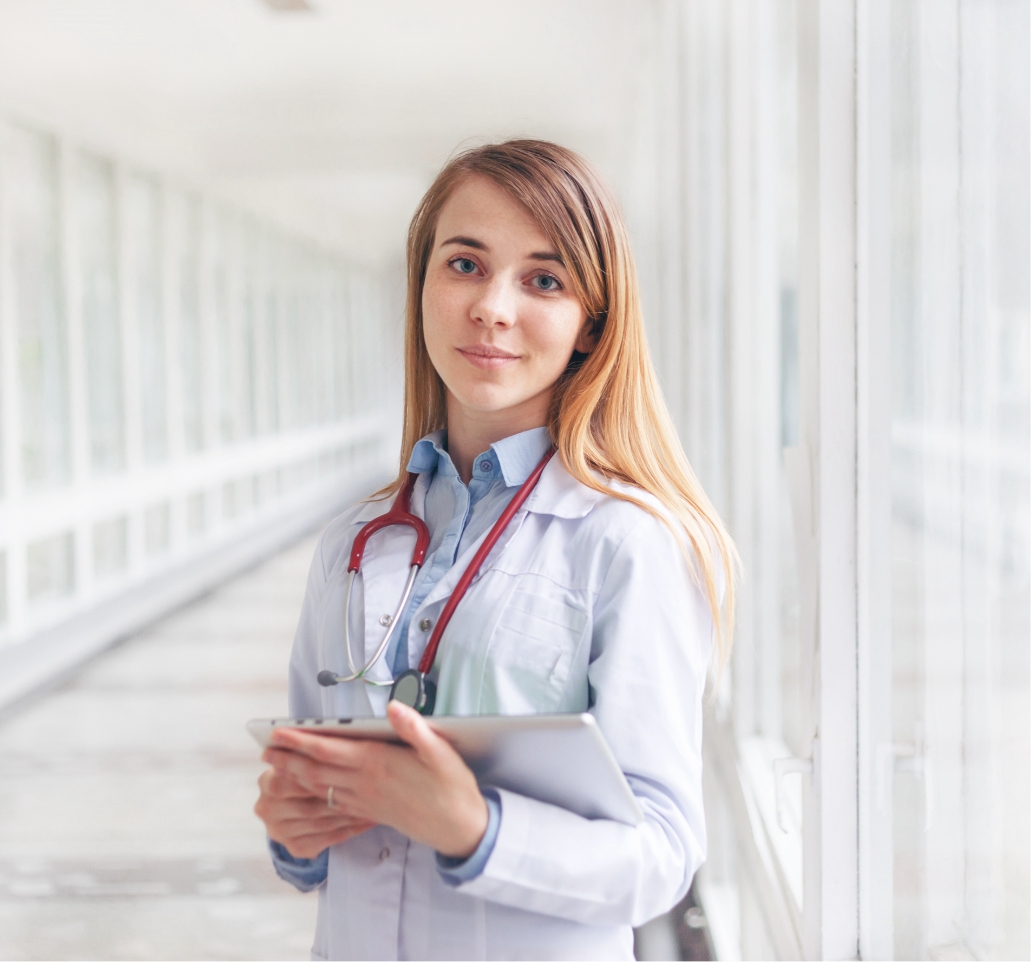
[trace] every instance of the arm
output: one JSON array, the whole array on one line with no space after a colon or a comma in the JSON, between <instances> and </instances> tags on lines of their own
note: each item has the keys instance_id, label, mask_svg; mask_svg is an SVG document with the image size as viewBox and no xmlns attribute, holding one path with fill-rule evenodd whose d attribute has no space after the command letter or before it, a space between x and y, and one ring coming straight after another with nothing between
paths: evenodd
<instances>
[{"instance_id":1,"label":"arm","mask_svg":"<svg viewBox=\"0 0 1031 962\"><path fill-rule=\"evenodd\" d=\"M705 600L692 582L678 545L661 522L648 518L639 523L619 547L602 582L595 603L591 661L588 676L594 699L592 711L643 809L645 820L635 828L607 820L588 820L560 808L505 791L499 792L502 812L498 837L482 874L457 889L497 902L593 924L639 924L669 908L682 897L705 854L705 835L701 791L701 704L713 627Z\"/></svg>"},{"instance_id":2,"label":"arm","mask_svg":"<svg viewBox=\"0 0 1031 962\"><path fill-rule=\"evenodd\" d=\"M318 798L294 781L268 769L259 778L261 793L254 812L265 822L269 834L268 845L274 868L278 875L303 892L314 890L326 880L328 868L328 848L370 827L372 823L359 821L328 809L324 795ZM320 538L312 561L290 661L289 712L294 717L320 717L323 709L311 684L302 684L310 658L307 654L314 646L301 643L302 639L317 639L317 616L326 582ZM313 678L315 669L307 673Z\"/></svg>"}]
</instances>

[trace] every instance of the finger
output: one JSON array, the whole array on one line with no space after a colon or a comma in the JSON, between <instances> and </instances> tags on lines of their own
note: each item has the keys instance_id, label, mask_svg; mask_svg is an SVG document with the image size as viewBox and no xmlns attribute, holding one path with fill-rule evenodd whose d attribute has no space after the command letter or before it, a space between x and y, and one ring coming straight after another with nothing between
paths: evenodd
<instances>
[{"instance_id":1,"label":"finger","mask_svg":"<svg viewBox=\"0 0 1031 962\"><path fill-rule=\"evenodd\" d=\"M375 823L366 822L329 832L320 832L284 839L280 838L274 839L284 846L290 854L297 858L315 859L325 850L335 845L346 841L373 827Z\"/></svg>"},{"instance_id":2,"label":"finger","mask_svg":"<svg viewBox=\"0 0 1031 962\"><path fill-rule=\"evenodd\" d=\"M259 776L258 783L262 793L274 799L286 799L317 798L314 794L295 779L284 773L274 768L268 768Z\"/></svg>"},{"instance_id":3,"label":"finger","mask_svg":"<svg viewBox=\"0 0 1031 962\"><path fill-rule=\"evenodd\" d=\"M352 814L346 807L342 807L334 797L334 807L329 807L325 799L305 798L307 799L293 799L275 802L270 809L277 821L288 821L292 820L310 822L316 821L328 824L333 823L333 828L337 825L355 821L358 817Z\"/></svg>"},{"instance_id":4,"label":"finger","mask_svg":"<svg viewBox=\"0 0 1031 962\"><path fill-rule=\"evenodd\" d=\"M317 761L343 768L352 768L360 764L363 745L354 740L323 735L316 735L286 729L273 732L272 747L266 750L265 754L270 755L277 750L295 753Z\"/></svg>"},{"instance_id":5,"label":"finger","mask_svg":"<svg viewBox=\"0 0 1031 962\"><path fill-rule=\"evenodd\" d=\"M450 747L442 738L432 731L421 714L398 701L392 699L387 706L387 716L393 728L400 738L412 747L424 762L433 763L440 759L442 746Z\"/></svg>"},{"instance_id":6,"label":"finger","mask_svg":"<svg viewBox=\"0 0 1031 962\"><path fill-rule=\"evenodd\" d=\"M325 802L329 788L333 787L336 793L333 806L339 809L346 796L350 794L353 780L361 775L355 770L345 769L332 764L323 764L295 752L277 751L270 759L275 771L285 780L299 786L301 795L315 798ZM293 792L296 796L296 789L286 789Z\"/></svg>"}]
</instances>

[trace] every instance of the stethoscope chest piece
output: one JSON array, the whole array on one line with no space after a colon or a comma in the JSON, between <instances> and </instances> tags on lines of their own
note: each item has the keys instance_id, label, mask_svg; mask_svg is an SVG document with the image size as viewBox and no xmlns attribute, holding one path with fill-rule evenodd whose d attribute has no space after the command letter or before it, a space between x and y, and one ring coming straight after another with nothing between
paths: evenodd
<instances>
[{"instance_id":1,"label":"stethoscope chest piece","mask_svg":"<svg viewBox=\"0 0 1031 962\"><path fill-rule=\"evenodd\" d=\"M436 687L435 683L424 676L422 672L417 669L407 669L393 683L390 694L390 700L396 700L402 703L426 716L432 715L435 701Z\"/></svg>"}]
</instances>

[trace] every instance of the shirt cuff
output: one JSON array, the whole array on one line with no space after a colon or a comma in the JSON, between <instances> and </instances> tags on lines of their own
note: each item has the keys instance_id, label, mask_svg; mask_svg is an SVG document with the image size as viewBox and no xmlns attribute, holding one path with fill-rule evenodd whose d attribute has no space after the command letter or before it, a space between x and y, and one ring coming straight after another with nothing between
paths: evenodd
<instances>
[{"instance_id":1,"label":"shirt cuff","mask_svg":"<svg viewBox=\"0 0 1031 962\"><path fill-rule=\"evenodd\" d=\"M488 807L488 823L481 842L471 855L464 859L455 858L436 853L437 868L442 880L453 887L477 878L482 872L494 848L501 822L501 809L500 796L492 789L484 789L483 795Z\"/></svg>"},{"instance_id":2,"label":"shirt cuff","mask_svg":"<svg viewBox=\"0 0 1031 962\"><path fill-rule=\"evenodd\" d=\"M277 875L304 893L316 888L325 881L328 871L328 849L324 850L314 859L302 859L294 857L279 843L269 839L268 845L272 858L273 865Z\"/></svg>"}]
</instances>

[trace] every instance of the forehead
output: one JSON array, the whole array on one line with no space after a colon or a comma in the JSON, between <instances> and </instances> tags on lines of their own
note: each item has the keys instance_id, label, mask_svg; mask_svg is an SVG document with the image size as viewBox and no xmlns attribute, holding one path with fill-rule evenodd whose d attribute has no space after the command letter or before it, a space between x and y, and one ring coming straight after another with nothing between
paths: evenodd
<instances>
[{"instance_id":1,"label":"forehead","mask_svg":"<svg viewBox=\"0 0 1031 962\"><path fill-rule=\"evenodd\" d=\"M488 178L476 174L467 176L460 181L441 208L435 234L435 243L439 244L451 237L458 235L478 239L492 247L506 242L532 246L534 250L548 250L554 246L526 207Z\"/></svg>"}]
</instances>

